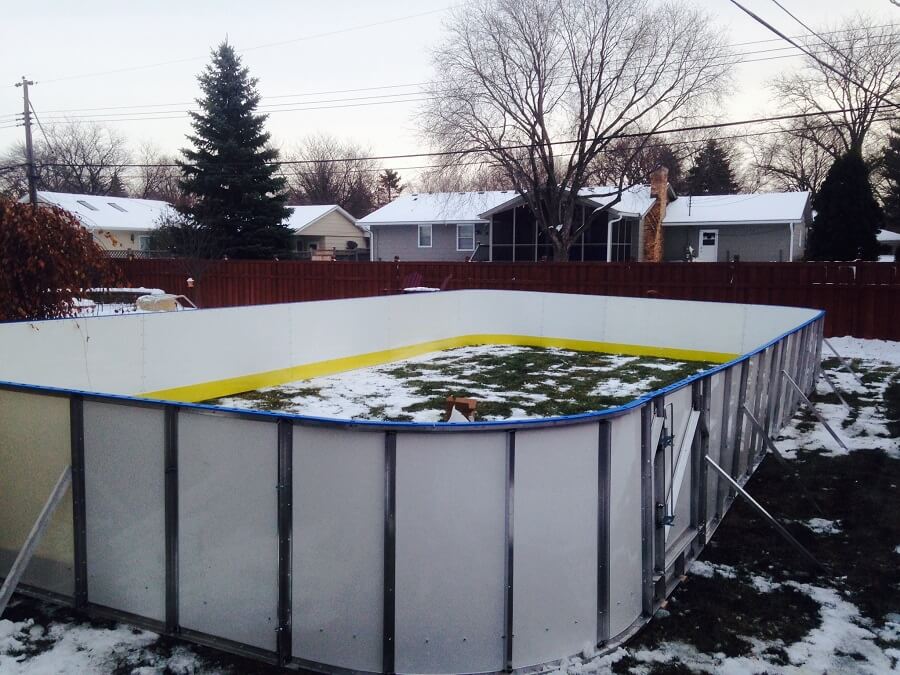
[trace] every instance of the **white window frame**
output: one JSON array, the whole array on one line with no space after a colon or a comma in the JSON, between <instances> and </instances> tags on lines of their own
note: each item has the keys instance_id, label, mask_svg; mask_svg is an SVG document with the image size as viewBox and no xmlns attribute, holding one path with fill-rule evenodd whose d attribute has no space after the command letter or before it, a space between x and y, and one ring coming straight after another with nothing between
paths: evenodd
<instances>
[{"instance_id":1,"label":"white window frame","mask_svg":"<svg viewBox=\"0 0 900 675\"><path fill-rule=\"evenodd\" d=\"M433 225L430 223L426 223L424 224L419 224L417 227L417 240L418 248L433 248ZM428 236L428 244L423 246L422 240L422 236L423 228L427 228Z\"/></svg>"},{"instance_id":2,"label":"white window frame","mask_svg":"<svg viewBox=\"0 0 900 675\"><path fill-rule=\"evenodd\" d=\"M151 239L151 235L138 235L138 246L139 250L150 250Z\"/></svg>"},{"instance_id":3,"label":"white window frame","mask_svg":"<svg viewBox=\"0 0 900 675\"><path fill-rule=\"evenodd\" d=\"M475 225L470 223L461 223L456 225L456 251L475 251ZM460 248L460 228L467 228L465 227L471 228L471 240L472 244L470 248Z\"/></svg>"}]
</instances>

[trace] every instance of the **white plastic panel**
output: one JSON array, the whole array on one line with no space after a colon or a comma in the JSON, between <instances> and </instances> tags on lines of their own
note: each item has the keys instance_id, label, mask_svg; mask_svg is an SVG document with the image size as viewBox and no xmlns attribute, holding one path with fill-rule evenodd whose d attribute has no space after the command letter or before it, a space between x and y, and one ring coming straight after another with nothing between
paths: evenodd
<instances>
[{"instance_id":1,"label":"white plastic panel","mask_svg":"<svg viewBox=\"0 0 900 675\"><path fill-rule=\"evenodd\" d=\"M69 402L68 398L0 390L0 576L5 576L62 472L71 462L69 415ZM43 537L22 579L22 583L69 596L74 593L72 505L71 492L69 490L57 508Z\"/></svg>"},{"instance_id":2,"label":"white plastic panel","mask_svg":"<svg viewBox=\"0 0 900 675\"><path fill-rule=\"evenodd\" d=\"M277 622L277 432L275 423L183 411L179 416L178 492L179 496L179 606L181 626L261 648L274 650Z\"/></svg>"},{"instance_id":3,"label":"white plastic panel","mask_svg":"<svg viewBox=\"0 0 900 675\"><path fill-rule=\"evenodd\" d=\"M397 434L396 516L396 672L426 673L499 671L503 668L504 635L506 436L505 432L452 434Z\"/></svg>"},{"instance_id":4,"label":"white plastic panel","mask_svg":"<svg viewBox=\"0 0 900 675\"><path fill-rule=\"evenodd\" d=\"M642 534L641 489L641 410L637 409L626 415L612 420L610 462L609 571L610 587L609 596L610 636L614 637L629 627L642 613Z\"/></svg>"},{"instance_id":5,"label":"white plastic panel","mask_svg":"<svg viewBox=\"0 0 900 675\"><path fill-rule=\"evenodd\" d=\"M86 401L84 409L86 533L88 572L88 600L93 603L162 621L165 617L164 412L159 409Z\"/></svg>"},{"instance_id":6,"label":"white plastic panel","mask_svg":"<svg viewBox=\"0 0 900 675\"><path fill-rule=\"evenodd\" d=\"M514 561L513 664L515 668L534 665L578 652L596 641L598 554L597 546L599 429L597 422L580 425L517 432L514 505ZM635 448L635 461L639 464L640 450Z\"/></svg>"},{"instance_id":7,"label":"white plastic panel","mask_svg":"<svg viewBox=\"0 0 900 675\"><path fill-rule=\"evenodd\" d=\"M383 433L353 433L342 430L295 426L293 432L293 471L292 648L294 657L355 670L380 671L382 664L383 612L385 442Z\"/></svg>"}]
</instances>

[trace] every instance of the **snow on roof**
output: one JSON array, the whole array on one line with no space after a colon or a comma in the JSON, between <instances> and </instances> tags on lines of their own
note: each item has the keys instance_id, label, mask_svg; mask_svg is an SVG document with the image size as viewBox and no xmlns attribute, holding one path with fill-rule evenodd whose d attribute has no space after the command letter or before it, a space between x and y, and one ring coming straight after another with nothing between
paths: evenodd
<instances>
[{"instance_id":1,"label":"snow on roof","mask_svg":"<svg viewBox=\"0 0 900 675\"><path fill-rule=\"evenodd\" d=\"M40 203L53 205L75 214L87 229L91 230L149 231L158 228L162 217L172 208L166 201L38 191L37 196ZM29 198L25 196L20 201L25 202Z\"/></svg>"},{"instance_id":2,"label":"snow on roof","mask_svg":"<svg viewBox=\"0 0 900 675\"><path fill-rule=\"evenodd\" d=\"M500 191L433 193L414 193L402 195L388 204L361 219L359 223L364 226L394 224L482 222L480 215L518 197L515 191Z\"/></svg>"},{"instance_id":3,"label":"snow on roof","mask_svg":"<svg viewBox=\"0 0 900 675\"><path fill-rule=\"evenodd\" d=\"M623 215L639 217L643 217L654 203L656 199L650 195L650 187L646 185L636 185L622 190L621 199L611 206L611 210ZM607 206L615 200L618 192L618 187L602 186L600 187L587 187L580 190L579 195L599 207Z\"/></svg>"},{"instance_id":4,"label":"snow on roof","mask_svg":"<svg viewBox=\"0 0 900 675\"><path fill-rule=\"evenodd\" d=\"M285 224L293 230L297 234L330 213L336 211L343 215L355 225L357 225L357 220L338 205L334 204L328 205L290 205L286 207L291 210L291 215L286 219Z\"/></svg>"},{"instance_id":5,"label":"snow on roof","mask_svg":"<svg viewBox=\"0 0 900 675\"><path fill-rule=\"evenodd\" d=\"M780 223L799 222L803 220L809 197L809 192L775 192L769 193L705 196L682 196L667 205L663 226L692 224L767 223Z\"/></svg>"},{"instance_id":6,"label":"snow on roof","mask_svg":"<svg viewBox=\"0 0 900 675\"><path fill-rule=\"evenodd\" d=\"M880 243L900 243L900 233L895 232L888 230L882 229L877 235L877 241Z\"/></svg>"}]
</instances>

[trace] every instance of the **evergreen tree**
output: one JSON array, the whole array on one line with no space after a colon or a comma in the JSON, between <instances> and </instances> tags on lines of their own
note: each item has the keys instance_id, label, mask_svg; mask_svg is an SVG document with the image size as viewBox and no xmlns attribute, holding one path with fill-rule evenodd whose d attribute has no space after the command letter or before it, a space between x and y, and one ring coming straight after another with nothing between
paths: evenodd
<instances>
[{"instance_id":1,"label":"evergreen tree","mask_svg":"<svg viewBox=\"0 0 900 675\"><path fill-rule=\"evenodd\" d=\"M270 135L264 131L265 115L255 113L259 100L256 82L227 41L212 52L212 62L198 78L203 94L199 100L200 112L191 112L193 132L188 138L194 148L181 150L187 161L179 163L184 174L180 185L189 198L183 213L192 217L198 226L210 230L217 241L216 249L231 257L254 259L270 258L288 251L290 244L291 230L283 224L289 213L285 206L285 179L276 176L278 151L269 146Z\"/></svg>"},{"instance_id":2,"label":"evergreen tree","mask_svg":"<svg viewBox=\"0 0 900 675\"><path fill-rule=\"evenodd\" d=\"M881 171L885 184L884 207L884 225L886 229L900 233L900 127L893 127L887 146L884 151Z\"/></svg>"},{"instance_id":3,"label":"evergreen tree","mask_svg":"<svg viewBox=\"0 0 900 675\"><path fill-rule=\"evenodd\" d=\"M731 164L731 159L728 153L716 139L710 139L698 154L681 186L685 194L692 195L713 195L736 194L739 190Z\"/></svg>"},{"instance_id":4,"label":"evergreen tree","mask_svg":"<svg viewBox=\"0 0 900 675\"><path fill-rule=\"evenodd\" d=\"M114 174L111 178L107 192L108 196L117 197L126 197L128 196L124 186L118 174Z\"/></svg>"},{"instance_id":5,"label":"evergreen tree","mask_svg":"<svg viewBox=\"0 0 900 675\"><path fill-rule=\"evenodd\" d=\"M399 195L403 188L399 173L396 171L388 168L379 173L377 178L376 199L378 206L382 206L390 202Z\"/></svg>"},{"instance_id":6,"label":"evergreen tree","mask_svg":"<svg viewBox=\"0 0 900 675\"><path fill-rule=\"evenodd\" d=\"M876 260L878 253L877 235L883 220L883 213L874 196L869 177L869 169L859 153L851 151L835 160L812 204L816 213L809 236L807 248L807 258L814 260Z\"/></svg>"}]
</instances>

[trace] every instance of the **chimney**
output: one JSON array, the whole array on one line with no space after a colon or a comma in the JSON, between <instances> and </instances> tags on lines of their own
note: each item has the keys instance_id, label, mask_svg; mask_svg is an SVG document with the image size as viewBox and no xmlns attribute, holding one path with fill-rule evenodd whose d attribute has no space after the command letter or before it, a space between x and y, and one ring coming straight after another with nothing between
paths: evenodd
<instances>
[{"instance_id":1,"label":"chimney","mask_svg":"<svg viewBox=\"0 0 900 675\"><path fill-rule=\"evenodd\" d=\"M650 174L650 196L656 200L644 218L643 231L643 260L649 262L661 262L663 258L663 230L662 223L665 217L668 198L668 168L661 166Z\"/></svg>"}]
</instances>

